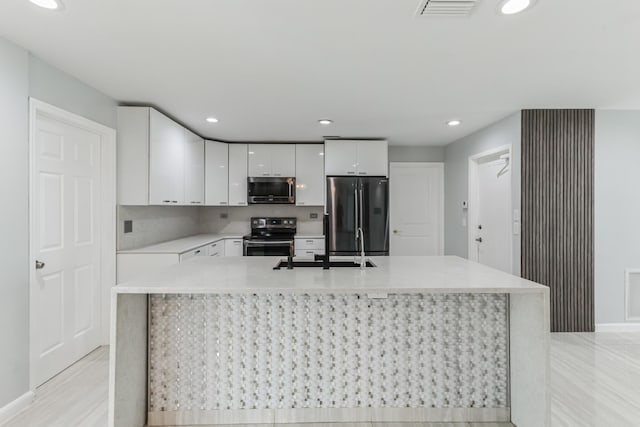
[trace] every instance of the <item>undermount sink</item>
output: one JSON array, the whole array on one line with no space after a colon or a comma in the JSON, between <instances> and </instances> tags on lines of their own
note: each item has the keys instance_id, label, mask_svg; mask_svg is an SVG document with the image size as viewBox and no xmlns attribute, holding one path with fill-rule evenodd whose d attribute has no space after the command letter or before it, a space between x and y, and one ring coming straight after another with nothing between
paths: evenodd
<instances>
[{"instance_id":1,"label":"undermount sink","mask_svg":"<svg viewBox=\"0 0 640 427\"><path fill-rule=\"evenodd\" d=\"M329 266L332 268L335 267L342 267L361 268L360 263L348 260L335 260L330 262ZM323 261L293 261L291 264L291 268L309 267L314 267L323 268ZM280 260L273 269L276 270L284 269L288 269L289 265L287 260ZM366 262L366 267L377 267L372 261L368 260Z\"/></svg>"}]
</instances>

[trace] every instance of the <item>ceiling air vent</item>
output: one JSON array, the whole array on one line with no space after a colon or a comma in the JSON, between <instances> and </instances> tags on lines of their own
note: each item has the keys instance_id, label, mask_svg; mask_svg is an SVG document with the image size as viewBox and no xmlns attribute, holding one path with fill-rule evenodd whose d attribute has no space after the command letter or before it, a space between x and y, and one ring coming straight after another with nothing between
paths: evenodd
<instances>
[{"instance_id":1,"label":"ceiling air vent","mask_svg":"<svg viewBox=\"0 0 640 427\"><path fill-rule=\"evenodd\" d=\"M418 16L468 16L471 12L475 5L480 0L421 0L417 13Z\"/></svg>"}]
</instances>

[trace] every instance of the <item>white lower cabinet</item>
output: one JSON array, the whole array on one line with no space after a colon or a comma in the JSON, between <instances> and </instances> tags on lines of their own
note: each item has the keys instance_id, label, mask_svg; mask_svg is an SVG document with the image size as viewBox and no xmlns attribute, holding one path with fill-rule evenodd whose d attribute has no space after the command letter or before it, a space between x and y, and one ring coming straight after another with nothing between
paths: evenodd
<instances>
[{"instance_id":1,"label":"white lower cabinet","mask_svg":"<svg viewBox=\"0 0 640 427\"><path fill-rule=\"evenodd\" d=\"M144 253L128 252L117 254L117 282L118 284L130 281L168 266L190 260L200 256L222 257L227 256L243 256L243 239L229 238L222 238L186 252L166 253L153 253L152 251Z\"/></svg>"},{"instance_id":2,"label":"white lower cabinet","mask_svg":"<svg viewBox=\"0 0 640 427\"><path fill-rule=\"evenodd\" d=\"M229 257L238 256L243 256L243 239L225 239L225 256Z\"/></svg>"},{"instance_id":3,"label":"white lower cabinet","mask_svg":"<svg viewBox=\"0 0 640 427\"><path fill-rule=\"evenodd\" d=\"M295 257L305 257L312 258L316 255L324 255L324 239L318 238L295 238L294 245L295 243Z\"/></svg>"},{"instance_id":4,"label":"white lower cabinet","mask_svg":"<svg viewBox=\"0 0 640 427\"><path fill-rule=\"evenodd\" d=\"M219 241L209 244L207 248L207 252L208 256L217 257L221 257L225 256L225 241L223 240Z\"/></svg>"},{"instance_id":5,"label":"white lower cabinet","mask_svg":"<svg viewBox=\"0 0 640 427\"><path fill-rule=\"evenodd\" d=\"M208 254L208 248L205 246L198 248L180 255L179 262L183 262L196 257L201 256L207 256Z\"/></svg>"}]
</instances>

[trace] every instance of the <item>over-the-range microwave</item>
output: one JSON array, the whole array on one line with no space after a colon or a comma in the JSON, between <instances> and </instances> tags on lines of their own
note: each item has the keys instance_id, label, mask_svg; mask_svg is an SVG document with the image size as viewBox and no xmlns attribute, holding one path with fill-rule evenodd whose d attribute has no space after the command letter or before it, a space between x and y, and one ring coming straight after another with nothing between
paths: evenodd
<instances>
[{"instance_id":1,"label":"over-the-range microwave","mask_svg":"<svg viewBox=\"0 0 640 427\"><path fill-rule=\"evenodd\" d=\"M295 177L249 177L247 187L249 204L295 204Z\"/></svg>"}]
</instances>

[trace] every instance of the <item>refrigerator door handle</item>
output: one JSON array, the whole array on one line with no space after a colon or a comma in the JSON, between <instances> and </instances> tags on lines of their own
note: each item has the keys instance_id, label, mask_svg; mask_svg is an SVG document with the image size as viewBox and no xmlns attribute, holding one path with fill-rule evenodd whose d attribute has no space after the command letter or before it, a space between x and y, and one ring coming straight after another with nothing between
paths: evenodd
<instances>
[{"instance_id":1,"label":"refrigerator door handle","mask_svg":"<svg viewBox=\"0 0 640 427\"><path fill-rule=\"evenodd\" d=\"M357 243L359 236L358 230L359 226L359 209L358 190L356 185L356 189L354 191L354 201L355 221L354 223L355 239Z\"/></svg>"}]
</instances>

